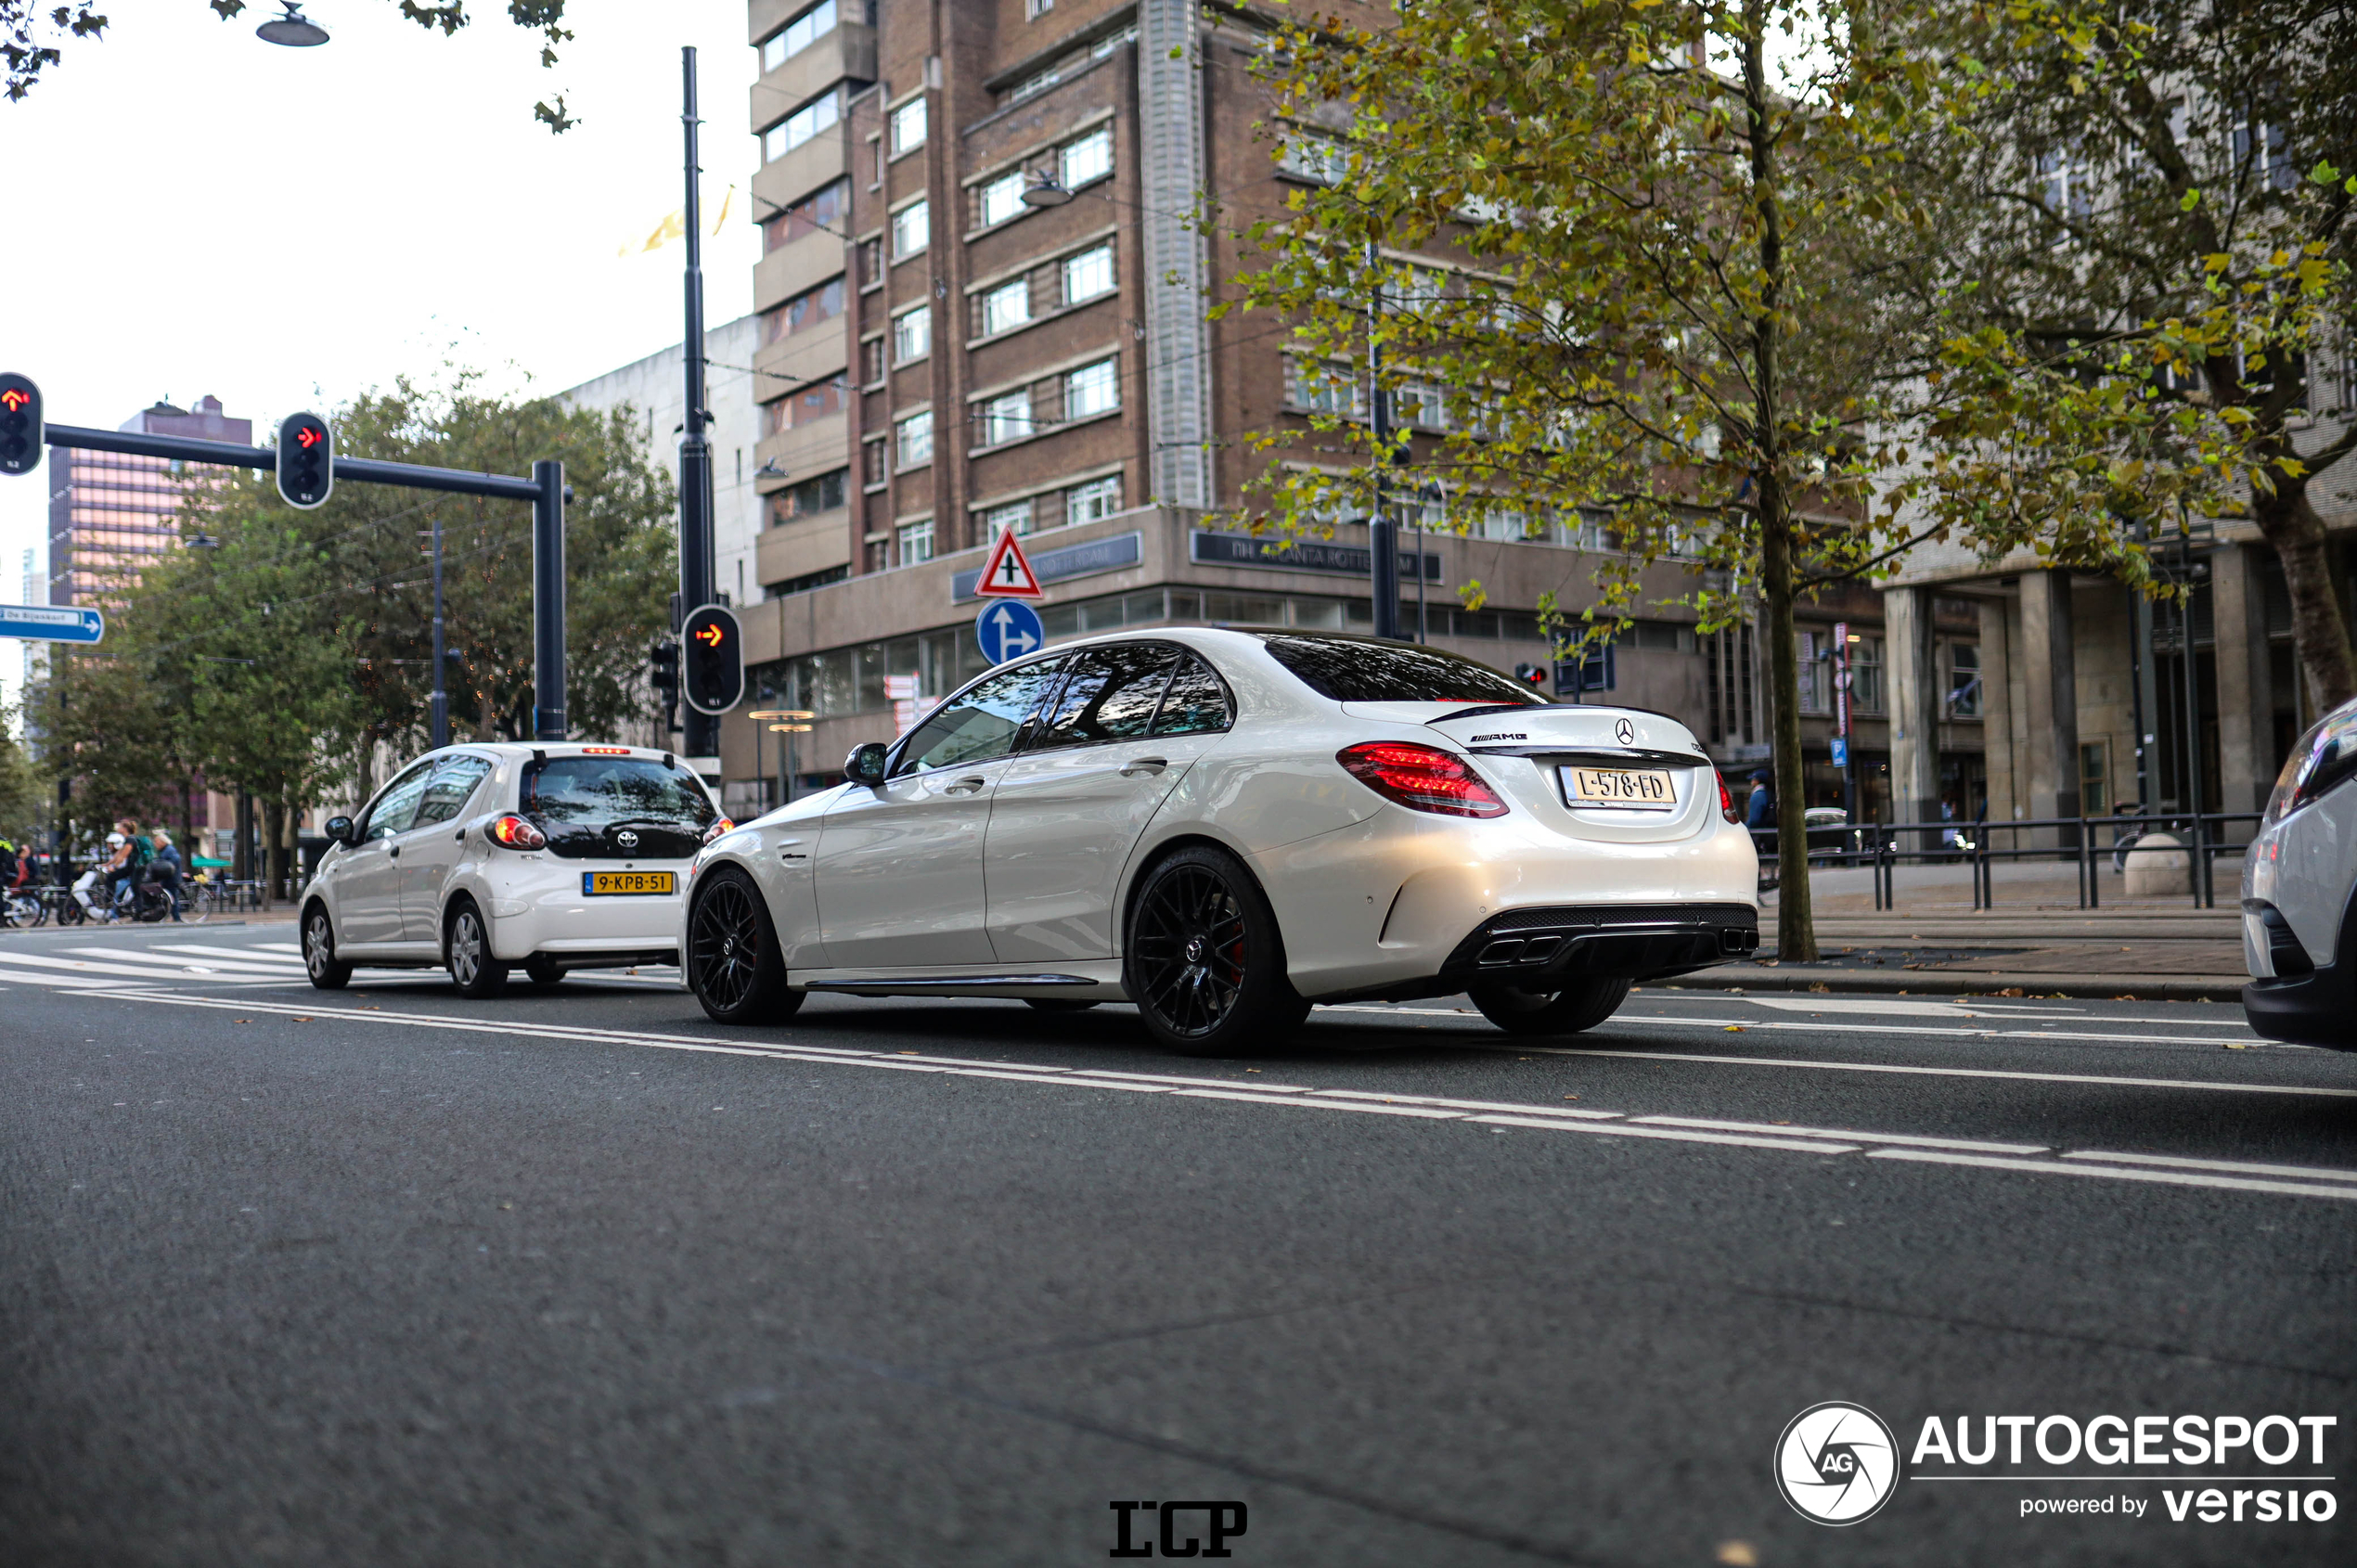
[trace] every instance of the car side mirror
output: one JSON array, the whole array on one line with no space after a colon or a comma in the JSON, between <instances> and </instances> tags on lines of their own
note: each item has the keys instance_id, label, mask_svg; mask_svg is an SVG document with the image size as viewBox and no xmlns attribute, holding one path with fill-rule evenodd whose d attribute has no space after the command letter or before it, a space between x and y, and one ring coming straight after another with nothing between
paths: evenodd
<instances>
[{"instance_id":1,"label":"car side mirror","mask_svg":"<svg viewBox=\"0 0 2357 1568\"><path fill-rule=\"evenodd\" d=\"M849 754L844 765L844 775L849 781L873 788L881 786L885 777L887 747L882 742L868 742L856 747Z\"/></svg>"},{"instance_id":2,"label":"car side mirror","mask_svg":"<svg viewBox=\"0 0 2357 1568\"><path fill-rule=\"evenodd\" d=\"M325 826L325 836L332 842L348 846L355 842L355 825L352 817L345 816L337 816L328 819Z\"/></svg>"}]
</instances>

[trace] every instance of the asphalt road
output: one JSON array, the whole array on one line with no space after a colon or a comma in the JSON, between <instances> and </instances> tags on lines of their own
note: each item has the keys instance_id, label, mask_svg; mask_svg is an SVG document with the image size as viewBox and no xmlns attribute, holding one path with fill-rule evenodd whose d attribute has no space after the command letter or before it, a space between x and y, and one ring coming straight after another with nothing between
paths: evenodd
<instances>
[{"instance_id":1,"label":"asphalt road","mask_svg":"<svg viewBox=\"0 0 2357 1568\"><path fill-rule=\"evenodd\" d=\"M330 996L301 984L288 927L8 933L0 939L0 1553L6 1564L1064 1564L1107 1561L1126 1503L1237 1503L1173 1514L1176 1548L1230 1519L1236 1564L2347 1562L2357 1560L2347 1457L2357 1439L2357 1059L2257 1043L2229 1006L1640 992L1614 1022L1565 1046L1520 1046L1452 1002L1320 1010L1293 1051L1262 1061L1185 1061L1153 1052L1121 1009L1053 1018L1005 1002L814 1000L789 1029L724 1032L654 973L466 1004L431 978L367 977ZM2293 1459L1969 1463L1917 1454L1926 1420L2119 1417L2333 1417ZM1774 1462L1787 1421L1833 1399L1872 1409L1910 1461L1878 1513L1841 1529L1811 1523L1779 1495ZM2331 1519L2260 1523L2257 1492L2283 1487ZM2194 1492L2222 1477L2222 1503L2245 1514L2205 1524ZM1154 1544L1160 1514L1131 1509L1133 1541Z\"/></svg>"}]
</instances>

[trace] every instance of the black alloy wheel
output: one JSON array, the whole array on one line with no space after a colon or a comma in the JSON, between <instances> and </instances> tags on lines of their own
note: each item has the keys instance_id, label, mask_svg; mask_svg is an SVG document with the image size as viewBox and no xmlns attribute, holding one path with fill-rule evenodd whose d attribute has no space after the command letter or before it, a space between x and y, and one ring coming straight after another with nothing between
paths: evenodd
<instances>
[{"instance_id":1,"label":"black alloy wheel","mask_svg":"<svg viewBox=\"0 0 2357 1568\"><path fill-rule=\"evenodd\" d=\"M1467 993L1484 1016L1506 1033L1523 1036L1564 1035L1580 1033L1606 1021L1625 1000L1633 983L1629 978L1575 977L1566 981L1565 989L1552 993L1524 991L1502 983L1470 986Z\"/></svg>"},{"instance_id":2,"label":"black alloy wheel","mask_svg":"<svg viewBox=\"0 0 2357 1568\"><path fill-rule=\"evenodd\" d=\"M455 986L461 996L476 1000L496 995L505 985L510 970L508 965L496 958L483 919L471 899L460 898L449 917L445 944L445 962Z\"/></svg>"},{"instance_id":3,"label":"black alloy wheel","mask_svg":"<svg viewBox=\"0 0 2357 1568\"><path fill-rule=\"evenodd\" d=\"M799 1009L805 993L789 988L781 946L763 896L750 876L734 866L724 866L706 875L693 892L689 921L685 971L689 986L710 1018L727 1024L753 1024L783 1021Z\"/></svg>"},{"instance_id":4,"label":"black alloy wheel","mask_svg":"<svg viewBox=\"0 0 2357 1568\"><path fill-rule=\"evenodd\" d=\"M315 987L325 990L343 989L350 980L354 966L337 958L331 921L324 906L315 903L304 914L302 930L303 954L308 976Z\"/></svg>"},{"instance_id":5,"label":"black alloy wheel","mask_svg":"<svg viewBox=\"0 0 2357 1568\"><path fill-rule=\"evenodd\" d=\"M1225 851L1200 845L1181 850L1149 871L1133 900L1124 962L1124 984L1152 1035L1166 1047L1188 1054L1212 1056L1253 1053L1273 1048L1300 1025L1309 1010L1286 978L1282 949L1273 911L1243 866Z\"/></svg>"}]
</instances>

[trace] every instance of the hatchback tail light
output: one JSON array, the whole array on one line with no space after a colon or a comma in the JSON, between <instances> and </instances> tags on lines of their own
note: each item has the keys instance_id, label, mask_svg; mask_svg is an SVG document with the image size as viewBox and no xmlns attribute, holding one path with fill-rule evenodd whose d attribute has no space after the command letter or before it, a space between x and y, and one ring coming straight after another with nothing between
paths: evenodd
<instances>
[{"instance_id":1,"label":"hatchback tail light","mask_svg":"<svg viewBox=\"0 0 2357 1568\"><path fill-rule=\"evenodd\" d=\"M1736 806L1730 789L1722 774L1713 770L1717 779L1720 811L1723 819L1730 824L1741 825L1744 819Z\"/></svg>"},{"instance_id":2,"label":"hatchback tail light","mask_svg":"<svg viewBox=\"0 0 2357 1568\"><path fill-rule=\"evenodd\" d=\"M545 847L547 842L546 835L533 823L519 816L509 814L496 818L486 829L486 834L493 842L507 847L528 850Z\"/></svg>"},{"instance_id":3,"label":"hatchback tail light","mask_svg":"<svg viewBox=\"0 0 2357 1568\"><path fill-rule=\"evenodd\" d=\"M724 834L731 830L735 825L731 819L723 816L717 818L704 832L700 842L704 845L708 845Z\"/></svg>"},{"instance_id":4,"label":"hatchback tail light","mask_svg":"<svg viewBox=\"0 0 2357 1568\"><path fill-rule=\"evenodd\" d=\"M1449 816L1486 818L1504 815L1508 806L1459 755L1434 747L1406 742L1378 741L1355 745L1336 753L1341 765L1381 795L1410 809Z\"/></svg>"}]
</instances>

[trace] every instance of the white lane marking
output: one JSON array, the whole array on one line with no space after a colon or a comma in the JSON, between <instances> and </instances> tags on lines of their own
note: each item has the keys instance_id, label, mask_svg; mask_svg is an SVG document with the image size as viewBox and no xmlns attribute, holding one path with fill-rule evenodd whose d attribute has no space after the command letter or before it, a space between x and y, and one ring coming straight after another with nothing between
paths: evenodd
<instances>
[{"instance_id":1,"label":"white lane marking","mask_svg":"<svg viewBox=\"0 0 2357 1568\"><path fill-rule=\"evenodd\" d=\"M1316 1006L1315 1012L1445 1018L1477 1026L1488 1025L1476 1009L1375 1005L1339 1004ZM2247 1022L2227 1019L2168 1019L2056 1013L2056 1017L2082 1018L2090 1023L2130 1023L2181 1028L2250 1030ZM1737 1018L1728 1014L1694 1017L1619 1013L1612 1022L1668 1022L1721 1027ZM1801 1011L1797 1005L1780 998L1772 1003L1752 996L1686 996L1679 998L1679 1006L1723 1002L1732 1005L1761 1005ZM2154 1044L2153 1036L2119 1035L2055 1035L2042 1030L2023 1032L2025 1037L2098 1039ZM1984 1037L1996 1033L1988 1030L1918 1028L1893 1025L1876 1032ZM2044 1014L2018 1009L1977 1009L1961 1013L1944 1009L1933 1016L2041 1019ZM1806 1027L1779 1020L1745 1020L1745 1027ZM2214 1040L2166 1036L2167 1043L2221 1043ZM1874 1030L1873 1025L1820 1025L1825 1029ZM1811 1007L1806 1010L1854 1010ZM1901 1010L1875 1006L1875 1012Z\"/></svg>"},{"instance_id":2,"label":"white lane marking","mask_svg":"<svg viewBox=\"0 0 2357 1568\"><path fill-rule=\"evenodd\" d=\"M95 977L110 975L150 981L168 976L187 978L186 972L167 969L151 962L138 966L104 962L92 959L69 959L28 953L11 953L6 958L7 963L66 971Z\"/></svg>"},{"instance_id":3,"label":"white lane marking","mask_svg":"<svg viewBox=\"0 0 2357 1568\"><path fill-rule=\"evenodd\" d=\"M1820 1034L1854 1033L1980 1039L2007 1039L2066 1040L2139 1044L2244 1045L2247 1039L2198 1036L2166 1036L2051 1029L2008 1030L1802 1022L1771 1019L1744 1021L1742 1027L1752 1030L1802 1031ZM1610 1022L1673 1025L1704 1025L1723 1029L1729 1021L1725 1016L1697 1017L1621 1015Z\"/></svg>"},{"instance_id":4,"label":"white lane marking","mask_svg":"<svg viewBox=\"0 0 2357 1568\"><path fill-rule=\"evenodd\" d=\"M1817 1061L1769 1057L1745 1057L1654 1051L1523 1046L1509 1047L1519 1053L1626 1059L1642 1061L1667 1061L2016 1081L2095 1085L2109 1086L2160 1088L2241 1094L2270 1094L2345 1099L2357 1098L2357 1089L1995 1070L1934 1067L1882 1063Z\"/></svg>"},{"instance_id":5,"label":"white lane marking","mask_svg":"<svg viewBox=\"0 0 2357 1568\"><path fill-rule=\"evenodd\" d=\"M2245 1175L2357 1182L2357 1170L2341 1170L2099 1150L2076 1150L2064 1155L2066 1159L2185 1167Z\"/></svg>"},{"instance_id":6,"label":"white lane marking","mask_svg":"<svg viewBox=\"0 0 2357 1568\"><path fill-rule=\"evenodd\" d=\"M115 989L122 985L122 981L92 975L69 974L42 971L0 969L0 979L19 983L74 989Z\"/></svg>"},{"instance_id":7,"label":"white lane marking","mask_svg":"<svg viewBox=\"0 0 2357 1568\"><path fill-rule=\"evenodd\" d=\"M1624 1114L1587 1112L1591 1121L1544 1107L1523 1108L1520 1114L1472 1113L1437 1104L1386 1103L1337 1092L1177 1086L1135 1074L792 1045L731 1046L700 1036L661 1035L573 1025L522 1024L456 1017L237 1001L150 990L110 988L97 994L109 998L244 1013L270 1013L309 1022L323 1020L738 1056L812 1064L863 1066L957 1077L1165 1094L1284 1108L1308 1107L1554 1131L1591 1133L1832 1156L1863 1151L1869 1157L2115 1178L2314 1197L2357 1198L2357 1189L2134 1168L2122 1164L2012 1159L1922 1148L1872 1148L1868 1145L1913 1141L1913 1135L1842 1134L1857 1142L1833 1141L1660 1125L1665 1119L1604 1120ZM2161 1086L2214 1087L2161 1081L2090 1079L2103 1083L2158 1082ZM1204 1085L1204 1080L1177 1080L1178 1086ZM1641 1054L1550 1051L1547 1054ZM1750 1059L1722 1059L1742 1065Z\"/></svg>"},{"instance_id":8,"label":"white lane marking","mask_svg":"<svg viewBox=\"0 0 2357 1568\"><path fill-rule=\"evenodd\" d=\"M2071 1164L2055 1162L1995 1157L1895 1148L1869 1150L1865 1157L2035 1173L2102 1177L2188 1187L2357 1201L2357 1187L2335 1187L2207 1175L2182 1171L2132 1168L2092 1163Z\"/></svg>"},{"instance_id":9,"label":"white lane marking","mask_svg":"<svg viewBox=\"0 0 2357 1568\"><path fill-rule=\"evenodd\" d=\"M1575 1120L1616 1119L1626 1113L1579 1108L1558 1109L1509 1102L1494 1102L1449 1098L1339 1089L1321 1089L1311 1091L1320 1096L1419 1104L1476 1112L1491 1112L1553 1116Z\"/></svg>"},{"instance_id":10,"label":"white lane marking","mask_svg":"<svg viewBox=\"0 0 2357 1568\"><path fill-rule=\"evenodd\" d=\"M1882 1016L1953 1018L2015 1016L2044 1016L2039 1012L2002 1012L1975 1009L1954 1002L1898 998L1832 997L1813 996L1746 996L1739 999L1742 1003L1782 1011L1818 1012ZM2085 1017L2084 1009L2053 1010L2053 1017Z\"/></svg>"},{"instance_id":11,"label":"white lane marking","mask_svg":"<svg viewBox=\"0 0 2357 1568\"><path fill-rule=\"evenodd\" d=\"M246 959L226 960L214 957L176 957L152 949L87 946L64 949L68 952L103 958L148 964L148 972L220 974L240 977L277 976L287 972L275 964Z\"/></svg>"},{"instance_id":12,"label":"white lane marking","mask_svg":"<svg viewBox=\"0 0 2357 1568\"><path fill-rule=\"evenodd\" d=\"M237 947L223 945L175 943L156 945L157 948L164 951L225 958L275 968L303 968L303 961L298 956L275 954L256 947Z\"/></svg>"},{"instance_id":13,"label":"white lane marking","mask_svg":"<svg viewBox=\"0 0 2357 1568\"><path fill-rule=\"evenodd\" d=\"M1875 1143L1943 1148L1979 1152L2027 1155L2048 1152L2047 1146L1910 1135L1869 1134L1849 1130L1666 1115L1650 1115L1632 1118L1636 1123L1732 1131L1754 1132L1771 1136L1810 1137Z\"/></svg>"},{"instance_id":14,"label":"white lane marking","mask_svg":"<svg viewBox=\"0 0 2357 1568\"><path fill-rule=\"evenodd\" d=\"M1858 1146L1780 1138L1721 1135L1626 1124L1561 1124L1529 1117L1490 1114L1469 1118L1478 1123L1690 1142L1719 1144L1829 1155L1860 1152Z\"/></svg>"}]
</instances>

